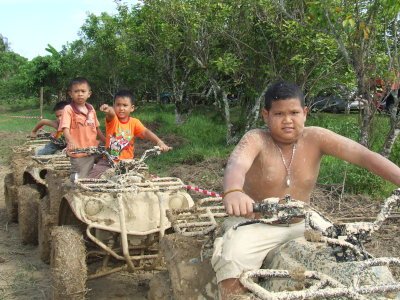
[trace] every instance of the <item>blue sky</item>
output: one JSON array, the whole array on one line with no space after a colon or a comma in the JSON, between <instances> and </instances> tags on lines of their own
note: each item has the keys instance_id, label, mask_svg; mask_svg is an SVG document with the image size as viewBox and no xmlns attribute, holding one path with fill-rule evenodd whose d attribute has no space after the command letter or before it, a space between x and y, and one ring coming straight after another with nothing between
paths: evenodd
<instances>
[{"instance_id":1,"label":"blue sky","mask_svg":"<svg viewBox=\"0 0 400 300\"><path fill-rule=\"evenodd\" d=\"M116 13L116 4L111 0L0 0L0 34L7 38L12 51L17 53L26 58L31 59L39 55L43 56L48 54L45 49L49 43L59 51L62 49L62 46L79 38L78 33L86 18L88 12L98 15L102 12L106 12L112 15ZM137 1L124 1L131 4Z\"/></svg>"}]
</instances>

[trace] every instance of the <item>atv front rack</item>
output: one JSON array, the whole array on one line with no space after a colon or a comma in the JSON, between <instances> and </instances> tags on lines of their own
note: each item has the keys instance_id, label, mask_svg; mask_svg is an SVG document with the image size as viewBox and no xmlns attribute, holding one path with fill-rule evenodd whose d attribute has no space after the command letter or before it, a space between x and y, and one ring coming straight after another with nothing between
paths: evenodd
<instances>
[{"instance_id":1,"label":"atv front rack","mask_svg":"<svg viewBox=\"0 0 400 300\"><path fill-rule=\"evenodd\" d=\"M205 235L217 229L218 225L228 216L226 213L221 201L222 197L206 197L208 198L201 199L197 201L194 207L186 209L180 209L168 210L166 213L168 218L176 232L185 236L200 236Z\"/></svg>"},{"instance_id":2,"label":"atv front rack","mask_svg":"<svg viewBox=\"0 0 400 300\"><path fill-rule=\"evenodd\" d=\"M40 164L45 165L45 166L55 170L70 170L71 165L70 163L70 159L64 154L54 154L52 155L38 155L32 156L32 159Z\"/></svg>"},{"instance_id":3,"label":"atv front rack","mask_svg":"<svg viewBox=\"0 0 400 300\"><path fill-rule=\"evenodd\" d=\"M168 177L147 179L142 175L138 173L134 174L130 173L116 176L112 179L92 179L88 178L78 179L75 182L78 187L84 190L95 192L106 192L110 193L127 192L157 192L185 189L185 186L179 178L172 177Z\"/></svg>"},{"instance_id":4,"label":"atv front rack","mask_svg":"<svg viewBox=\"0 0 400 300\"><path fill-rule=\"evenodd\" d=\"M240 282L252 293L261 299L266 300L293 300L308 299L327 298L346 297L352 299L367 299L363 295L380 294L386 294L400 291L400 283L396 282L388 284L360 285L362 273L369 268L376 266L384 266L395 265L400 266L400 258L383 257L370 259L358 263L359 271L355 273L352 279L353 285L349 287L339 282L335 279L323 273L314 271L303 271L299 270L291 273L286 270L263 269L252 271L248 271L243 273L240 278ZM270 280L274 278L279 278L290 279L294 281L298 281L309 282L314 281L314 283L306 289L295 291L271 292L266 290L254 281L255 278L259 279Z\"/></svg>"},{"instance_id":5,"label":"atv front rack","mask_svg":"<svg viewBox=\"0 0 400 300\"><path fill-rule=\"evenodd\" d=\"M12 149L13 153L26 153L31 151L40 146L43 146L50 142L50 139L31 139L33 140L28 140L23 144L19 146L16 146L12 147Z\"/></svg>"}]
</instances>

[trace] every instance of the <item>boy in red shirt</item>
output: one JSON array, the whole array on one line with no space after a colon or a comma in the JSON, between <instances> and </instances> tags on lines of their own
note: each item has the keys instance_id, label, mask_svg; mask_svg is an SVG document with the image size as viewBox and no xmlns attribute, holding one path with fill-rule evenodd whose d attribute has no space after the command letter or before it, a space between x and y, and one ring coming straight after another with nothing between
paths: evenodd
<instances>
[{"instance_id":1,"label":"boy in red shirt","mask_svg":"<svg viewBox=\"0 0 400 300\"><path fill-rule=\"evenodd\" d=\"M98 143L97 137L104 142L105 140L104 136L99 127L99 122L95 111L92 105L88 104L87 101L91 95L91 88L87 79L82 77L77 77L70 82L68 94L71 98L71 104L66 106L65 106L59 126L59 130L63 131L67 144L67 154L70 158L71 164L71 179L75 179L76 175L80 178L86 178L94 164L95 156L85 153L73 153L73 150L78 148L97 147Z\"/></svg>"},{"instance_id":2,"label":"boy in red shirt","mask_svg":"<svg viewBox=\"0 0 400 300\"><path fill-rule=\"evenodd\" d=\"M134 111L135 107L134 108L133 96L131 92L127 90L121 90L115 94L113 107L106 104L103 104L100 108L100 110L106 113L106 148L113 160L117 162L124 159L134 159L134 142L136 137L149 140L161 148L159 149L164 152L169 151L172 147L167 146L159 137L141 123L138 119L130 117L130 113ZM105 159L101 159L96 165L89 174L89 177L94 178L99 178L104 171L111 167Z\"/></svg>"}]
</instances>

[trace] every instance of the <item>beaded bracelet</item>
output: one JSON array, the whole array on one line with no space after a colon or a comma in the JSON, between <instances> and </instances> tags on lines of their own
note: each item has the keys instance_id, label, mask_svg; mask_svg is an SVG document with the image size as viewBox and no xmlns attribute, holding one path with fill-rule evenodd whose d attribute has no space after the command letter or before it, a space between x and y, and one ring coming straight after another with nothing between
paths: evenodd
<instances>
[{"instance_id":1,"label":"beaded bracelet","mask_svg":"<svg viewBox=\"0 0 400 300\"><path fill-rule=\"evenodd\" d=\"M238 188L236 189L232 189L227 191L223 193L223 198L227 197L225 196L228 195L230 193L235 192L239 192L244 193L244 191L242 189Z\"/></svg>"}]
</instances>

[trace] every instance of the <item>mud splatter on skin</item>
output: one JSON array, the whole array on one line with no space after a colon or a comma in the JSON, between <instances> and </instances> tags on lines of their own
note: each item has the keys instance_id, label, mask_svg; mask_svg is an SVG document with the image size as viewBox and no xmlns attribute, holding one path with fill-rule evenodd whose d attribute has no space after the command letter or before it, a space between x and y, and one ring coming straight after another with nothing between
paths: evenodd
<instances>
[{"instance_id":1,"label":"mud splatter on skin","mask_svg":"<svg viewBox=\"0 0 400 300\"><path fill-rule=\"evenodd\" d=\"M251 130L244 135L240 141L231 154L227 164L227 169L234 163L236 163L238 159L240 159L247 154L249 154L250 149L251 150L264 139L265 141L266 137L265 132L263 135L261 130Z\"/></svg>"}]
</instances>

